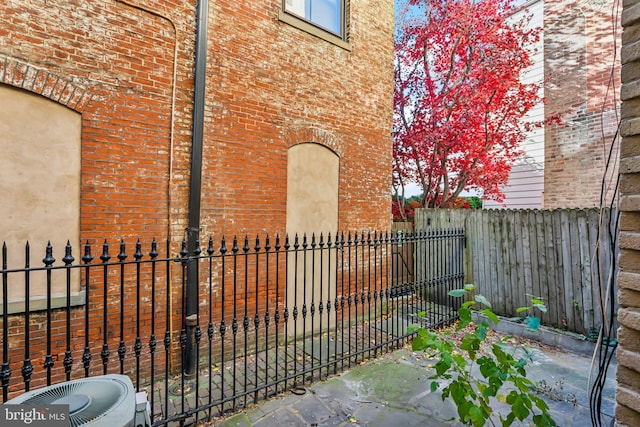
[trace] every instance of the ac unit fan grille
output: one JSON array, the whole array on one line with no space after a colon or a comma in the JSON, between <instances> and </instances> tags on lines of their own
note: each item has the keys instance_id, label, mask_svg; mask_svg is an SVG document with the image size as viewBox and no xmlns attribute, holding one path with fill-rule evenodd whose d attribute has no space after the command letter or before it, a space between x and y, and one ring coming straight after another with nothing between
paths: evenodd
<instances>
[{"instance_id":1,"label":"ac unit fan grille","mask_svg":"<svg viewBox=\"0 0 640 427\"><path fill-rule=\"evenodd\" d=\"M124 377L124 381L117 377L123 377L116 375L90 378L63 383L24 394L24 399L18 398L6 403L18 403L36 405L56 404L61 402L68 403L69 397L79 396L81 400L88 401L88 404L82 404L75 408L71 404L69 418L71 427L75 427L90 423L108 415L116 407L122 404L127 399L135 401L133 386L128 378ZM135 402L132 407L133 411L132 416L135 412Z\"/></svg>"}]
</instances>

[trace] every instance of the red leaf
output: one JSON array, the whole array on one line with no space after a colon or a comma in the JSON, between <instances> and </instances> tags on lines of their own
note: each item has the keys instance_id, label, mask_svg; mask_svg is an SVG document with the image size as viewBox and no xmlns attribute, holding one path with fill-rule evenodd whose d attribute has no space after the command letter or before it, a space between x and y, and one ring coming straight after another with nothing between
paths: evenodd
<instances>
[{"instance_id":1,"label":"red leaf","mask_svg":"<svg viewBox=\"0 0 640 427\"><path fill-rule=\"evenodd\" d=\"M520 145L524 139L526 130L535 125L524 121L525 114L539 102L538 85L521 83L520 73L532 64L530 54L534 42L538 40L540 30L527 28L528 16L519 21L508 19L513 10L509 0L410 0L409 4L420 7L421 16L405 20L396 38L394 113L394 173L404 181L418 182L423 188L425 205L433 207L452 207L457 205L460 191L480 188L486 197L499 201L504 197L500 188L506 183L512 163L521 155Z\"/></svg>"}]
</instances>

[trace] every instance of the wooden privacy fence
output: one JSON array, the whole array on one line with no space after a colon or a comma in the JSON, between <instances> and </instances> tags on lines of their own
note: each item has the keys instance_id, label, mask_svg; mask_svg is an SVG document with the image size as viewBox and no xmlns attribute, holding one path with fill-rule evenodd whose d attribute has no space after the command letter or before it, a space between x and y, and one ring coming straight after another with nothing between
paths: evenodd
<instances>
[{"instance_id":1,"label":"wooden privacy fence","mask_svg":"<svg viewBox=\"0 0 640 427\"><path fill-rule=\"evenodd\" d=\"M415 222L416 230L424 230L455 227L465 227L467 242L465 255L466 273L465 282L477 285L478 291L490 300L496 313L506 317L523 316L516 313L516 308L529 306L532 297L539 297L545 301L548 309L547 313L537 313L543 324L587 335L603 323L601 305L605 303L606 287L611 274L615 275L617 249L616 211L593 209L519 210L420 209L416 211Z\"/></svg>"}]
</instances>

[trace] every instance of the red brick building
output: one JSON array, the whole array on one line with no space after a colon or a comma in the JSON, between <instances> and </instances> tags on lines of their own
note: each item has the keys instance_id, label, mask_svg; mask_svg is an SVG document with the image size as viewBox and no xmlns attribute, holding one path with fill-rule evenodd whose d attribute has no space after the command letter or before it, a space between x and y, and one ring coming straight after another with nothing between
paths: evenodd
<instances>
[{"instance_id":1,"label":"red brick building","mask_svg":"<svg viewBox=\"0 0 640 427\"><path fill-rule=\"evenodd\" d=\"M535 0L524 3L526 10L515 16L520 18L524 12L532 15L531 25L543 28L534 58L535 64L525 77L528 81L542 84L541 94L546 102L534 108L529 114L532 121L548 120L544 127L530 131L523 145L525 155L512 169L509 181L504 190L506 197L504 203L508 208L578 208L599 206L602 180L606 170L610 144L615 138L619 119L620 67L619 53L621 36L620 17L615 11L619 2L613 0L594 2L564 1L554 2ZM607 203L611 200L613 188L610 184L605 199ZM611 167L606 181L614 182L615 173ZM502 207L498 203L487 201L485 207ZM616 164L617 151L614 151L610 166Z\"/></svg>"},{"instance_id":2,"label":"red brick building","mask_svg":"<svg viewBox=\"0 0 640 427\"><path fill-rule=\"evenodd\" d=\"M70 239L77 264L82 256L79 243L91 243L95 262L99 262L100 246L105 239L112 245L123 239L131 260L136 237L144 244L145 255L152 239L171 241L171 257L179 252L181 241L199 230L200 238L285 233L385 230L391 225L390 205L393 32L393 2L389 0L325 0L312 3L304 0L269 0L246 2L209 1L205 8L194 0L157 1L119 0L115 1L11 0L0 3L0 164L0 241L6 241L10 268L23 268L24 241L31 241L33 263L42 267L43 247L50 239L57 262L63 260L65 240ZM24 309L24 289L12 276L9 287L9 311L19 313ZM44 285L33 278L31 311L44 308ZM176 329L180 329L182 293L179 282L172 289ZM76 303L83 303L81 280L71 280ZM146 322L154 308L145 305L140 315ZM126 308L125 319L136 315L132 304ZM30 320L34 325L45 320L42 316ZM23 319L9 321L18 329ZM19 340L10 345L19 353ZM97 286L94 297L104 291ZM193 166L201 161L201 172ZM158 306L160 313L171 308ZM113 281L114 294L120 293Z\"/></svg>"},{"instance_id":3,"label":"red brick building","mask_svg":"<svg viewBox=\"0 0 640 427\"><path fill-rule=\"evenodd\" d=\"M391 1L336 2L345 6L337 17L342 25L328 30L296 14L294 7L276 0L245 3L209 2L202 181L202 233L230 233L282 232L286 229L288 149L299 143L315 143L326 147L339 158L338 229L383 229L389 227L390 139L393 39L393 6ZM127 2L9 1L0 6L0 81L4 86L44 97L77 112L81 118L81 165L79 173L80 231L81 239L134 236L181 239L187 225L191 155L196 19L196 2ZM39 188L46 191L48 183L40 182Z\"/></svg>"},{"instance_id":4,"label":"red brick building","mask_svg":"<svg viewBox=\"0 0 640 427\"><path fill-rule=\"evenodd\" d=\"M612 141L616 138L619 118L620 68L619 52L621 35L619 16L616 12L617 1L591 2L546 3L544 33L546 118L556 114L560 120L560 124L545 126L545 155L544 208L569 207L591 207L600 205L601 184L605 173L609 170L607 181L612 183L606 190L605 203L611 202L615 173L613 166L617 161L617 149L613 153L613 157L607 170L607 161Z\"/></svg>"},{"instance_id":5,"label":"red brick building","mask_svg":"<svg viewBox=\"0 0 640 427\"><path fill-rule=\"evenodd\" d=\"M5 2L0 8L0 80L5 108L14 115L5 114L3 146L15 150L1 162L4 215L0 231L10 250L29 240L37 245L52 240L56 256L66 240L98 242L107 239L133 238L181 241L189 224L192 169L192 145L196 20L196 2L126 2ZM377 0L361 2L338 1L340 8L326 12L337 20L330 30L312 21L325 18L300 16L295 3L275 0L245 3L209 2L206 41L205 105L202 132L201 235L239 234L386 229L390 224L389 205L393 30L393 3ZM313 161L287 173L291 148L302 144L333 158L333 182L317 183L325 175L322 162ZM15 105L25 99L23 110L42 98L71 110L76 118L57 118L26 136L22 129L35 127L53 114L47 110L30 120ZM79 135L29 150L33 140L46 141L60 122L79 120ZM324 209L328 211L300 223L294 219ZM288 191L287 179L302 184L302 190ZM66 189L47 200L42 196L56 189ZM68 208L74 201L78 208L75 215ZM15 178L16 172L29 179Z\"/></svg>"},{"instance_id":6,"label":"red brick building","mask_svg":"<svg viewBox=\"0 0 640 427\"><path fill-rule=\"evenodd\" d=\"M640 4L636 1L624 2L622 17L623 32L621 53L622 105L620 172L621 187L619 248L618 299L619 304L618 319L621 326L618 331L619 345L616 356L618 360L616 402L616 426L634 426L640 424L640 390L638 386L640 378L640 211L640 132L639 122L640 92L640 53L637 48L640 38Z\"/></svg>"}]
</instances>

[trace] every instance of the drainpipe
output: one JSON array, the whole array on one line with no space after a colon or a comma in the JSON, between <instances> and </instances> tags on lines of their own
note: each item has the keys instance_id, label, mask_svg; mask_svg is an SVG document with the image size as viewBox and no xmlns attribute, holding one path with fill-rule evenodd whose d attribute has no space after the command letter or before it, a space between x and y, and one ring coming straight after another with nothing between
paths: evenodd
<instances>
[{"instance_id":1,"label":"drainpipe","mask_svg":"<svg viewBox=\"0 0 640 427\"><path fill-rule=\"evenodd\" d=\"M208 22L208 0L198 0L195 54L194 93L193 112L192 148L189 197L187 238L189 255L193 256L198 248L196 243L199 242L202 163L204 120L204 115ZM190 377L195 375L197 364L196 356L197 350L197 344L195 335L198 315L198 280L197 259L191 259L187 266L187 279L185 325L187 329L187 339L183 369L185 375Z\"/></svg>"}]
</instances>

